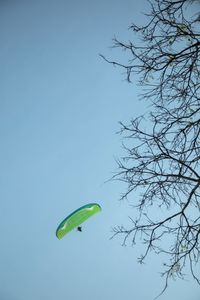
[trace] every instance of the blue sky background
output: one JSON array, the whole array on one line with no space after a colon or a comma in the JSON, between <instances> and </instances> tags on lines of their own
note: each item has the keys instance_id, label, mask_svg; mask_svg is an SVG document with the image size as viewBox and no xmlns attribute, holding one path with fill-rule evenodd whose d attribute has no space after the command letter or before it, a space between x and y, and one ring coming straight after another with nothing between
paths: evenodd
<instances>
[{"instance_id":1,"label":"blue sky background","mask_svg":"<svg viewBox=\"0 0 200 300\"><path fill-rule=\"evenodd\" d=\"M161 259L156 255L149 258L146 265L140 266L136 261L142 250L140 245L133 247L122 247L119 239L109 240L112 227L127 222L127 216L133 214L126 202L122 203L117 200L124 187L118 182L105 183L117 168L114 158L122 154L121 137L115 133L121 129L117 121L127 121L144 111L144 104L137 100L139 89L134 85L127 84L121 71L114 68L102 61L98 54L102 53L113 58L123 58L124 53L109 48L114 34L125 40L131 34L126 30L132 21L142 22L141 11L146 8L146 0L137 1L47 0L22 1L0 0L0 80L1 84L0 95L0 227L1 236L0 257L0 300L58 300L74 299L94 300L123 299L130 300L134 299L149 300L158 294L164 283L159 276ZM98 202L102 207L102 213L85 222L82 233L74 231L60 241L55 237L55 230L60 221L75 209L89 202ZM160 299L199 300L199 288L188 276L188 282L172 281L168 290Z\"/></svg>"}]
</instances>

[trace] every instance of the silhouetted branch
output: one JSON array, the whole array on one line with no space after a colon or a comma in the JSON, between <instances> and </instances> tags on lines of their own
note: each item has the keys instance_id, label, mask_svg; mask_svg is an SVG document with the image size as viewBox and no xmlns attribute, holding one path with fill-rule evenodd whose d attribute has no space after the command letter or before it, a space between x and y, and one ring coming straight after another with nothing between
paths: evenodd
<instances>
[{"instance_id":1,"label":"silhouetted branch","mask_svg":"<svg viewBox=\"0 0 200 300\"><path fill-rule=\"evenodd\" d=\"M146 117L142 116L132 120L129 125L121 123L121 134L125 137L123 146L126 154L118 162L119 169L113 178L127 183L127 189L121 198L131 197L136 190L140 196L136 204L134 194L133 203L138 212L138 217L130 218L131 226L127 229L122 226L118 226L113 229L113 236L123 235L123 245L127 244L130 239L133 245L141 239L145 246L144 254L139 258L139 262L143 263L147 255L152 251L163 255L165 261L162 275L166 279L163 291L167 288L169 278L176 276L184 278L183 268L188 264L193 277L200 285L200 279L195 273L195 267L200 261L200 125L200 24L197 19L187 15L186 7L192 3L185 0L151 0L150 5L150 11L147 15L148 23L143 26L131 25L130 30L141 39L137 42L124 42L114 39L114 47L126 50L129 54L129 58L126 64L110 60L101 55L103 59L109 63L126 70L126 79L130 83L134 74L139 75L139 84L143 87L144 91L141 96L152 103L151 110Z\"/></svg>"}]
</instances>

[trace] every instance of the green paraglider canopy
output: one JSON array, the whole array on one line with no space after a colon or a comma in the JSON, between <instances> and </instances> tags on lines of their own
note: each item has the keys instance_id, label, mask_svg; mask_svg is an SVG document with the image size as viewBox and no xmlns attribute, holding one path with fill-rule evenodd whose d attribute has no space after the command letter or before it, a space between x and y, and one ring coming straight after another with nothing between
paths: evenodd
<instances>
[{"instance_id":1,"label":"green paraglider canopy","mask_svg":"<svg viewBox=\"0 0 200 300\"><path fill-rule=\"evenodd\" d=\"M90 203L79 208L73 212L62 221L58 227L56 231L56 235L58 239L60 239L73 229L77 227L89 218L96 213L101 211L101 208L99 204L94 203Z\"/></svg>"}]
</instances>

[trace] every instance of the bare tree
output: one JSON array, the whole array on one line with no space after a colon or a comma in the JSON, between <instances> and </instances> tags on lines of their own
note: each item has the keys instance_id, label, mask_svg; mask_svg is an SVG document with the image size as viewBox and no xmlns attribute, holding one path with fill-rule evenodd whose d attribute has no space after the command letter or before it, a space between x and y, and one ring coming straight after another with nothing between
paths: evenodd
<instances>
[{"instance_id":1,"label":"bare tree","mask_svg":"<svg viewBox=\"0 0 200 300\"><path fill-rule=\"evenodd\" d=\"M200 23L198 17L189 13L194 1L180 0L149 0L150 10L147 16L147 24L143 26L131 25L130 29L134 35L134 41L139 36L138 42L123 42L115 38L113 46L125 50L128 55L128 59L126 64L116 61L112 61L102 56L107 62L125 69L128 82L132 82L132 77L137 73L139 83L143 89L142 98L151 102L151 108L149 114L133 119L128 125L121 123L121 132L124 136L124 144L125 154L118 162L119 169L114 178L127 183L127 189L121 198L129 198L139 214L134 218L130 218L130 227L118 226L114 228L113 236L123 235L123 244L130 242L134 244L140 240L145 244L143 255L139 258L139 262L143 262L148 254L152 251L163 256L163 270L162 274L165 278L165 285L162 292L167 288L170 276L177 276L184 279L184 268L189 265L193 278L200 284L199 270L200 262ZM136 204L134 194L136 190L140 196Z\"/></svg>"}]
</instances>

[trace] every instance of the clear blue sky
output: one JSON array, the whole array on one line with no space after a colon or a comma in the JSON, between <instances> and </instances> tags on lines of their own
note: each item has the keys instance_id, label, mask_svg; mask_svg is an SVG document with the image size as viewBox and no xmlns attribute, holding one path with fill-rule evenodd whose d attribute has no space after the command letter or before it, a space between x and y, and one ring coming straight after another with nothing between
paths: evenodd
<instances>
[{"instance_id":1,"label":"clear blue sky","mask_svg":"<svg viewBox=\"0 0 200 300\"><path fill-rule=\"evenodd\" d=\"M160 268L159 257L152 256L143 267L137 264L137 257L142 251L139 245L134 248L122 247L119 239L109 240L112 226L126 222L128 214L132 214L128 208L127 203L119 203L118 199L124 187L118 183L104 183L116 169L115 157L122 153L120 136L115 134L120 128L117 121L125 121L140 114L143 110L142 103L137 100L138 89L124 81L122 72L103 62L97 54L102 53L113 58L125 55L108 47L112 44L111 39L116 35L124 39L130 37L127 29L132 21L141 21L142 17L140 13L145 7L146 0L137 1L47 0L0 0L0 80L1 84L0 95L0 227L1 236L0 257L0 300L64 300L68 299L101 300L131 300L135 299L150 300L158 294L163 284L159 274ZM91 202L98 202L102 207L102 212L86 222L82 233L74 231L60 241L55 236L56 227L65 216L78 207ZM171 283L170 288L160 299L199 300L199 287L189 280L185 282L176 281Z\"/></svg>"}]
</instances>

